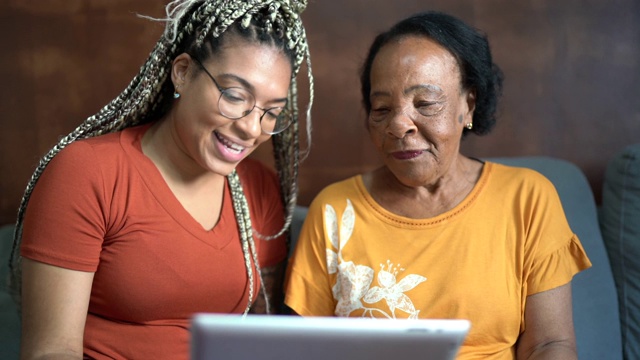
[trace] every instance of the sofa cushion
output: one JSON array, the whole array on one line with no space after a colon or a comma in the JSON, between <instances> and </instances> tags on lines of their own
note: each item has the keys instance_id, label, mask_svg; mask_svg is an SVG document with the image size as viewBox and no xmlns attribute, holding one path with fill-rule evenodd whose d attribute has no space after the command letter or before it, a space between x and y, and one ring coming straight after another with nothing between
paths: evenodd
<instances>
[{"instance_id":1,"label":"sofa cushion","mask_svg":"<svg viewBox=\"0 0 640 360\"><path fill-rule=\"evenodd\" d=\"M602 204L600 211L600 223L616 283L619 304L623 350L626 359L640 359L640 206L640 144L636 144L627 147L615 156L608 164L603 185Z\"/></svg>"},{"instance_id":2,"label":"sofa cushion","mask_svg":"<svg viewBox=\"0 0 640 360\"><path fill-rule=\"evenodd\" d=\"M13 242L13 237L14 225L4 225L0 227L0 359L19 359L20 333L20 322L16 305L8 291L8 280L9 270L8 266L10 254Z\"/></svg>"}]
</instances>

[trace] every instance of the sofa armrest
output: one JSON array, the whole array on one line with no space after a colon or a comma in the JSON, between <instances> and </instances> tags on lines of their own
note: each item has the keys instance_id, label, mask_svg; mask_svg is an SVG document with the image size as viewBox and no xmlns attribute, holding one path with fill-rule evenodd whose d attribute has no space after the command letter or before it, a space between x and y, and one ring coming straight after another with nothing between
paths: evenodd
<instances>
[{"instance_id":1,"label":"sofa armrest","mask_svg":"<svg viewBox=\"0 0 640 360\"><path fill-rule=\"evenodd\" d=\"M623 352L626 359L640 359L640 286L639 283L640 275L640 144L635 144L627 147L613 157L607 167L603 184L602 203L600 214L600 223L612 268L616 284L619 301Z\"/></svg>"}]
</instances>

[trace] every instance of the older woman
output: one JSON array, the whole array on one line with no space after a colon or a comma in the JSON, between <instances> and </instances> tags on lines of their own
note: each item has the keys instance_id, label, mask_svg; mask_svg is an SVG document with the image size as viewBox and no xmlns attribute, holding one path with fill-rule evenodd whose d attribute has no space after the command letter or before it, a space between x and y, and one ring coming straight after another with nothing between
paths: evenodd
<instances>
[{"instance_id":1,"label":"older woman","mask_svg":"<svg viewBox=\"0 0 640 360\"><path fill-rule=\"evenodd\" d=\"M539 358L572 359L576 354L571 305L571 280L574 274L591 266L579 241L568 225L555 189L547 179L532 170L509 167L460 154L460 140L467 134L485 135L494 125L497 100L501 87L501 73L493 63L486 37L463 22L446 14L431 12L419 14L402 21L375 39L364 65L361 80L369 134L384 163L381 168L331 185L322 191L312 203L287 274L286 304L302 316L334 316L401 318L463 318L472 321L472 328L459 354L459 358L524 359Z\"/></svg>"}]
</instances>

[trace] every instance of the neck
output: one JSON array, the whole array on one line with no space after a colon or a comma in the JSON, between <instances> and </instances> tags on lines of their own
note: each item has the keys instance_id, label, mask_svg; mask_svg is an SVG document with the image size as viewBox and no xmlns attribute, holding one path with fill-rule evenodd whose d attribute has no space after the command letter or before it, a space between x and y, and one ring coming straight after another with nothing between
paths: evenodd
<instances>
[{"instance_id":1,"label":"neck","mask_svg":"<svg viewBox=\"0 0 640 360\"><path fill-rule=\"evenodd\" d=\"M185 152L182 148L176 134L171 128L172 122L167 119L162 119L151 126L142 139L142 149L144 154L154 163L168 183L173 184L194 185L199 184L224 182L224 176L206 170Z\"/></svg>"},{"instance_id":2,"label":"neck","mask_svg":"<svg viewBox=\"0 0 640 360\"><path fill-rule=\"evenodd\" d=\"M475 160L460 156L448 171L441 176L428 183L417 186L409 186L403 183L385 166L363 176L364 185L377 203L387 210L395 214L409 218L420 219L435 217L453 209L463 201L472 191L480 176L483 164Z\"/></svg>"}]
</instances>

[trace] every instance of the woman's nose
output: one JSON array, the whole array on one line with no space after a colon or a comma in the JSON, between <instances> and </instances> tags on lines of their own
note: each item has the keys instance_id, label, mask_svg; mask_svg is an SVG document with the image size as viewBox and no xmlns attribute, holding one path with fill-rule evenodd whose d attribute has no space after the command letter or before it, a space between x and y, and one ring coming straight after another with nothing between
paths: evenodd
<instances>
[{"instance_id":1,"label":"woman's nose","mask_svg":"<svg viewBox=\"0 0 640 360\"><path fill-rule=\"evenodd\" d=\"M404 108L398 108L394 113L392 117L389 122L387 129L387 133L395 137L400 138L413 134L417 132L417 127L415 121L415 115L411 111Z\"/></svg>"},{"instance_id":2,"label":"woman's nose","mask_svg":"<svg viewBox=\"0 0 640 360\"><path fill-rule=\"evenodd\" d=\"M237 129L238 128L245 134L246 138L255 138L259 137L262 133L261 122L261 110L256 107L254 107L247 115L239 119L235 120Z\"/></svg>"}]
</instances>

